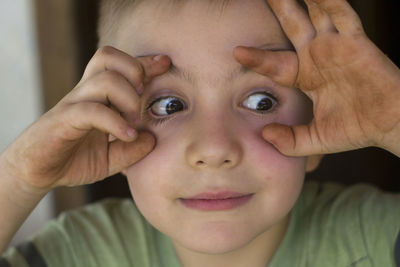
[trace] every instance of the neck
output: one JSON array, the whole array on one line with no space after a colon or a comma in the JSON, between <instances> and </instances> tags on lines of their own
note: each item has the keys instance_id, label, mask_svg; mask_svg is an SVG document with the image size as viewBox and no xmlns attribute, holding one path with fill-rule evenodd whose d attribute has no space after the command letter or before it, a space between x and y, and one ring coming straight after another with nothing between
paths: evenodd
<instances>
[{"instance_id":1,"label":"neck","mask_svg":"<svg viewBox=\"0 0 400 267\"><path fill-rule=\"evenodd\" d=\"M287 215L284 220L262 233L245 245L235 250L220 254L208 254L202 253L188 249L174 242L174 246L177 254L183 267L201 267L205 266L212 267L228 266L232 267L241 266L264 267L268 265L284 237L289 224L289 219L290 215Z\"/></svg>"}]
</instances>

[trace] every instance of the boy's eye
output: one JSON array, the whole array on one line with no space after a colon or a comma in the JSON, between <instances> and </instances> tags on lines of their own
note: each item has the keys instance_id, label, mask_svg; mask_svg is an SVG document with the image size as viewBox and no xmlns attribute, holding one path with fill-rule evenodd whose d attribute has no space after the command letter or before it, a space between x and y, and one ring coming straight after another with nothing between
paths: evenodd
<instances>
[{"instance_id":1,"label":"boy's eye","mask_svg":"<svg viewBox=\"0 0 400 267\"><path fill-rule=\"evenodd\" d=\"M150 104L149 108L154 115L159 116L166 116L172 114L176 112L182 111L186 108L185 103L181 100L175 97L166 97L164 98L160 98L154 101Z\"/></svg>"},{"instance_id":2,"label":"boy's eye","mask_svg":"<svg viewBox=\"0 0 400 267\"><path fill-rule=\"evenodd\" d=\"M248 98L244 101L242 105L247 108L253 110L261 112L267 112L273 109L277 103L278 102L276 98L270 94L266 92L259 92L251 95L247 97Z\"/></svg>"}]
</instances>

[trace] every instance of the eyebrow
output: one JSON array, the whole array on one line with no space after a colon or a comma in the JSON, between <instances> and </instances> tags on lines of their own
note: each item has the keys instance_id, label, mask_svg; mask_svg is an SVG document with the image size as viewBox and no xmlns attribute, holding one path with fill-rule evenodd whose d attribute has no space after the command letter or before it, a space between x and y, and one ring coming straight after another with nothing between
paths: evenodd
<instances>
[{"instance_id":1,"label":"eyebrow","mask_svg":"<svg viewBox=\"0 0 400 267\"><path fill-rule=\"evenodd\" d=\"M170 75L176 77L189 83L192 85L196 85L198 82L195 73L188 71L177 66L172 63L167 72L162 75ZM270 43L266 43L255 48L274 51L295 51L291 43L284 45L280 43L276 43L272 42ZM226 78L227 80L231 80L236 78L239 76L252 72L252 70L242 65L238 66L238 67L227 73ZM141 55L136 57L141 57L150 56L146 54L147 55Z\"/></svg>"},{"instance_id":2,"label":"eyebrow","mask_svg":"<svg viewBox=\"0 0 400 267\"><path fill-rule=\"evenodd\" d=\"M170 68L165 74L174 76L189 83L193 85L197 84L197 79L195 73L182 69L172 63ZM292 44L284 45L277 43L266 43L255 48L274 51L282 51L286 50L294 51ZM228 80L232 80L242 75L252 72L252 70L242 65L238 66L238 67L227 73L226 78Z\"/></svg>"},{"instance_id":3,"label":"eyebrow","mask_svg":"<svg viewBox=\"0 0 400 267\"><path fill-rule=\"evenodd\" d=\"M198 82L197 78L195 74L195 73L179 68L179 67L172 64L170 68L165 74L174 76L191 84L192 85L196 85ZM251 72L251 70L241 65L226 74L226 79L231 80L236 78L249 72Z\"/></svg>"}]
</instances>

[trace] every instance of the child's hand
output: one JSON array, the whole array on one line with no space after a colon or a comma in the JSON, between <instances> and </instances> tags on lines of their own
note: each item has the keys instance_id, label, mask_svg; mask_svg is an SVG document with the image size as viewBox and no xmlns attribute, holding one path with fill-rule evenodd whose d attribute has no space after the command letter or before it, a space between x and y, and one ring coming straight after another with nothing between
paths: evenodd
<instances>
[{"instance_id":1,"label":"child's hand","mask_svg":"<svg viewBox=\"0 0 400 267\"><path fill-rule=\"evenodd\" d=\"M142 90L142 85L148 82L155 76L164 73L170 67L170 59L165 56L156 58L152 57L134 58L112 47L100 48L88 64L82 79L75 88L54 107L23 133L0 157L0 168L10 177L14 179L15 184L20 184L31 189L47 191L56 186L76 186L95 182L118 172L141 159L152 150L155 143L154 137L148 133L139 133L132 129L135 119L139 118L141 105L137 90ZM113 141L109 140L109 134L117 138Z\"/></svg>"},{"instance_id":2,"label":"child's hand","mask_svg":"<svg viewBox=\"0 0 400 267\"><path fill-rule=\"evenodd\" d=\"M400 71L365 35L359 18L346 0L306 0L309 10L310 18L295 0L267 0L278 18L286 34L294 46L296 53L289 51L276 52L240 47L236 48L234 55L240 63L285 85L301 89L314 102L314 120L308 125L290 127L277 124L267 125L263 131L264 138L276 146L283 154L297 156L315 154L331 153L370 146L380 146L400 156ZM298 68L298 73L289 78L282 79L281 71L277 68L283 66L276 61L279 60L285 65L292 64Z\"/></svg>"}]
</instances>

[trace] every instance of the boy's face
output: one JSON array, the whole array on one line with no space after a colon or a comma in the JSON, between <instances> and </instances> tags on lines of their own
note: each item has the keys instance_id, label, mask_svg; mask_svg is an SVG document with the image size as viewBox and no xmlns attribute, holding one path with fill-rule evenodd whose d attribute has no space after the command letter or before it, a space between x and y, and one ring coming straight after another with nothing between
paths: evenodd
<instances>
[{"instance_id":1,"label":"boy's face","mask_svg":"<svg viewBox=\"0 0 400 267\"><path fill-rule=\"evenodd\" d=\"M142 96L143 102L142 126L156 136L157 144L153 152L141 161L125 170L133 197L142 214L157 228L172 238L175 245L191 250L212 253L222 253L240 248L254 241L257 236L268 238L281 225L286 225L289 211L293 206L301 190L305 171L306 159L283 156L270 144L261 137L261 131L264 125L273 122L296 124L307 122L310 118L310 101L298 90L278 86L267 77L243 69L234 59L232 53L235 46L242 45L275 49L289 49L290 45L271 11L263 0L240 1L233 1L222 11L205 1L191 1L179 8L167 8L151 1L140 5L133 13L123 20L116 41L117 47L135 56L165 54L171 58L175 69L155 79L146 87ZM218 201L181 201L203 193L227 192L239 192L247 197ZM165 100L153 102L161 97ZM152 107L145 110L152 103Z\"/></svg>"}]
</instances>

